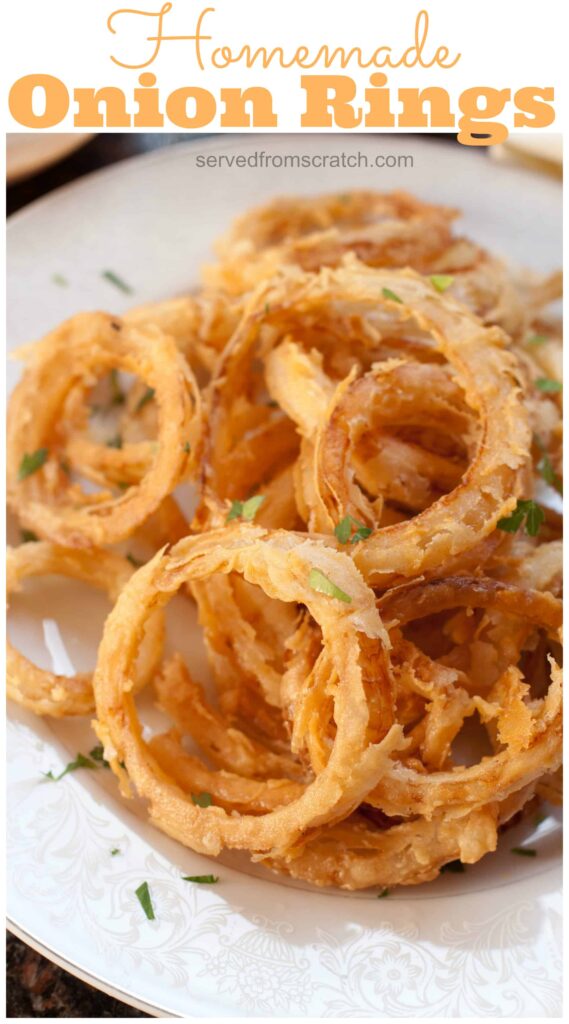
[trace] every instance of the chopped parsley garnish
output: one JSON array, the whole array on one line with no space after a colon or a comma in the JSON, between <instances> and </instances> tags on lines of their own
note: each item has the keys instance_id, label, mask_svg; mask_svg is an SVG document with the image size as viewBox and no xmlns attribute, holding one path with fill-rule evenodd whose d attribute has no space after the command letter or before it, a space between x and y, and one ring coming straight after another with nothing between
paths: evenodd
<instances>
[{"instance_id":1,"label":"chopped parsley garnish","mask_svg":"<svg viewBox=\"0 0 569 1024\"><path fill-rule=\"evenodd\" d=\"M563 495L563 483L561 478L554 470L548 454L544 446L539 437L534 436L534 440L536 445L542 453L542 458L538 461L536 468L546 483L554 488L559 494Z\"/></svg>"},{"instance_id":2,"label":"chopped parsley garnish","mask_svg":"<svg viewBox=\"0 0 569 1024\"><path fill-rule=\"evenodd\" d=\"M104 270L101 275L106 280L112 284L121 291L126 294L132 294L133 290L127 283L112 270Z\"/></svg>"},{"instance_id":3,"label":"chopped parsley garnish","mask_svg":"<svg viewBox=\"0 0 569 1024\"><path fill-rule=\"evenodd\" d=\"M443 865L440 869L441 873L445 872L454 873L464 873L466 869L463 863L459 860L454 860Z\"/></svg>"},{"instance_id":4,"label":"chopped parsley garnish","mask_svg":"<svg viewBox=\"0 0 569 1024\"><path fill-rule=\"evenodd\" d=\"M38 537L33 531L25 529L21 529L21 542L26 543L38 541Z\"/></svg>"},{"instance_id":5,"label":"chopped parsley garnish","mask_svg":"<svg viewBox=\"0 0 569 1024\"><path fill-rule=\"evenodd\" d=\"M89 757L99 764L104 767L109 768L110 766L108 762L104 757L104 747L100 744L94 747L89 753Z\"/></svg>"},{"instance_id":6,"label":"chopped parsley garnish","mask_svg":"<svg viewBox=\"0 0 569 1024\"><path fill-rule=\"evenodd\" d=\"M308 582L311 588L328 596L333 597L346 603L351 603L352 598L337 586L323 573L319 569L313 568L309 572Z\"/></svg>"},{"instance_id":7,"label":"chopped parsley garnish","mask_svg":"<svg viewBox=\"0 0 569 1024\"><path fill-rule=\"evenodd\" d=\"M382 293L383 297L390 300L401 304L403 301L398 295L388 288L382 288Z\"/></svg>"},{"instance_id":8,"label":"chopped parsley garnish","mask_svg":"<svg viewBox=\"0 0 569 1024\"><path fill-rule=\"evenodd\" d=\"M70 477L72 470L70 463L66 459L62 458L59 462L59 466L62 472L66 475Z\"/></svg>"},{"instance_id":9,"label":"chopped parsley garnish","mask_svg":"<svg viewBox=\"0 0 569 1024\"><path fill-rule=\"evenodd\" d=\"M528 535L534 537L538 534L545 517L544 511L537 503L532 500L518 500L516 507L510 516L499 519L496 527L503 531L511 533L517 532L525 521L525 530Z\"/></svg>"},{"instance_id":10,"label":"chopped parsley garnish","mask_svg":"<svg viewBox=\"0 0 569 1024\"><path fill-rule=\"evenodd\" d=\"M84 755L79 753L74 761L69 762L67 765L59 775L54 775L52 771L42 773L48 780L56 782L61 780L66 775L82 768L91 769L97 769L98 765L92 760Z\"/></svg>"},{"instance_id":11,"label":"chopped parsley garnish","mask_svg":"<svg viewBox=\"0 0 569 1024\"><path fill-rule=\"evenodd\" d=\"M142 395L135 408L135 412L140 412L144 407L147 404L154 398L155 394L155 389L149 386L143 395Z\"/></svg>"},{"instance_id":12,"label":"chopped parsley garnish","mask_svg":"<svg viewBox=\"0 0 569 1024\"><path fill-rule=\"evenodd\" d=\"M191 451L191 447L190 442L186 441L183 447L184 452L188 455Z\"/></svg>"},{"instance_id":13,"label":"chopped parsley garnish","mask_svg":"<svg viewBox=\"0 0 569 1024\"><path fill-rule=\"evenodd\" d=\"M372 529L350 515L346 515L335 527L334 534L341 544L351 543L356 543L369 537L372 533ZM352 528L355 531L352 536Z\"/></svg>"},{"instance_id":14,"label":"chopped parsley garnish","mask_svg":"<svg viewBox=\"0 0 569 1024\"><path fill-rule=\"evenodd\" d=\"M264 307L264 311L266 315L268 315L270 311L270 304L267 302L266 302Z\"/></svg>"},{"instance_id":15,"label":"chopped parsley garnish","mask_svg":"<svg viewBox=\"0 0 569 1024\"><path fill-rule=\"evenodd\" d=\"M110 767L104 756L104 750L102 745L97 745L89 752L89 756L79 753L74 761L69 762L62 772L56 776L50 771L42 774L51 781L57 782L68 774L82 768L93 770L103 767L108 768Z\"/></svg>"},{"instance_id":16,"label":"chopped parsley garnish","mask_svg":"<svg viewBox=\"0 0 569 1024\"><path fill-rule=\"evenodd\" d=\"M537 828L546 820L546 815L540 812L536 814L533 820L533 826Z\"/></svg>"},{"instance_id":17,"label":"chopped parsley garnish","mask_svg":"<svg viewBox=\"0 0 569 1024\"><path fill-rule=\"evenodd\" d=\"M111 398L111 405L114 406L123 404L125 400L125 395L121 387L117 369L112 369L109 375Z\"/></svg>"},{"instance_id":18,"label":"chopped parsley garnish","mask_svg":"<svg viewBox=\"0 0 569 1024\"><path fill-rule=\"evenodd\" d=\"M547 336L540 334L535 334L527 338L527 344L531 346L539 346L545 343L549 340Z\"/></svg>"},{"instance_id":19,"label":"chopped parsley garnish","mask_svg":"<svg viewBox=\"0 0 569 1024\"><path fill-rule=\"evenodd\" d=\"M267 407L270 408L277 408L279 407L279 403L275 400L271 399L266 402Z\"/></svg>"},{"instance_id":20,"label":"chopped parsley garnish","mask_svg":"<svg viewBox=\"0 0 569 1024\"><path fill-rule=\"evenodd\" d=\"M191 793L191 797L193 803L198 806L204 808L211 806L212 802L212 795L206 792L202 792L198 794Z\"/></svg>"},{"instance_id":21,"label":"chopped parsley garnish","mask_svg":"<svg viewBox=\"0 0 569 1024\"><path fill-rule=\"evenodd\" d=\"M32 453L25 453L22 458L18 473L18 479L23 480L36 472L43 466L47 459L48 455L48 448L41 448Z\"/></svg>"},{"instance_id":22,"label":"chopped parsley garnish","mask_svg":"<svg viewBox=\"0 0 569 1024\"><path fill-rule=\"evenodd\" d=\"M110 448L122 449L123 443L121 435L117 434L106 442L106 446Z\"/></svg>"},{"instance_id":23,"label":"chopped parsley garnish","mask_svg":"<svg viewBox=\"0 0 569 1024\"><path fill-rule=\"evenodd\" d=\"M59 273L54 273L51 278L52 282L62 287L67 287L69 283L65 276Z\"/></svg>"},{"instance_id":24,"label":"chopped parsley garnish","mask_svg":"<svg viewBox=\"0 0 569 1024\"><path fill-rule=\"evenodd\" d=\"M219 881L219 877L212 874L205 874L207 875L187 876L182 876L182 880L189 882L197 883L202 884L214 884Z\"/></svg>"},{"instance_id":25,"label":"chopped parsley garnish","mask_svg":"<svg viewBox=\"0 0 569 1024\"><path fill-rule=\"evenodd\" d=\"M265 500L265 495L257 495L251 497L245 501L233 501L226 518L226 523L239 518L248 521L252 521L255 517L260 507Z\"/></svg>"},{"instance_id":26,"label":"chopped parsley garnish","mask_svg":"<svg viewBox=\"0 0 569 1024\"><path fill-rule=\"evenodd\" d=\"M152 902L148 885L149 884L145 881L134 891L148 920L154 920L155 916Z\"/></svg>"},{"instance_id":27,"label":"chopped parsley garnish","mask_svg":"<svg viewBox=\"0 0 569 1024\"><path fill-rule=\"evenodd\" d=\"M141 567L144 563L140 560L130 553L126 553L126 559L136 568Z\"/></svg>"},{"instance_id":28,"label":"chopped parsley garnish","mask_svg":"<svg viewBox=\"0 0 569 1024\"><path fill-rule=\"evenodd\" d=\"M431 275L430 280L436 290L440 293L444 293L452 284L454 280L454 277L450 275L440 274L434 274L436 275Z\"/></svg>"},{"instance_id":29,"label":"chopped parsley garnish","mask_svg":"<svg viewBox=\"0 0 569 1024\"><path fill-rule=\"evenodd\" d=\"M551 378L542 377L537 379L533 382L537 388L544 393L559 393L562 389L562 384L561 382Z\"/></svg>"},{"instance_id":30,"label":"chopped parsley garnish","mask_svg":"<svg viewBox=\"0 0 569 1024\"><path fill-rule=\"evenodd\" d=\"M516 847L511 849L511 853L521 856L528 857L537 857L537 850L530 848Z\"/></svg>"},{"instance_id":31,"label":"chopped parsley garnish","mask_svg":"<svg viewBox=\"0 0 569 1024\"><path fill-rule=\"evenodd\" d=\"M119 854L121 852L119 848L114 848L110 851L110 855L113 856L115 856Z\"/></svg>"},{"instance_id":32,"label":"chopped parsley garnish","mask_svg":"<svg viewBox=\"0 0 569 1024\"><path fill-rule=\"evenodd\" d=\"M386 897L390 895L389 894L390 890L387 888L383 888L377 895L377 899L387 898Z\"/></svg>"}]
</instances>

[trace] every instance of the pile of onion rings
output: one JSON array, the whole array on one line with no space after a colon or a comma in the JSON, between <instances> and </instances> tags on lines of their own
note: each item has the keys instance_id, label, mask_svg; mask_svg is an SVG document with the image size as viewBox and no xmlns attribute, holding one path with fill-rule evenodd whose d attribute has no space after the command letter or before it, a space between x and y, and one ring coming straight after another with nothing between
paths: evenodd
<instances>
[{"instance_id":1,"label":"pile of onion rings","mask_svg":"<svg viewBox=\"0 0 569 1024\"><path fill-rule=\"evenodd\" d=\"M8 653L8 697L41 716L93 715L93 726L125 798L142 797L152 824L195 851L215 857L224 849L241 849L271 870L314 883L352 889L428 882L453 860L471 864L496 848L500 829L541 798L558 802L562 750L561 651L561 441L560 324L547 308L560 295L560 277L521 273L452 230L458 212L399 194L358 193L277 200L241 216L218 246L218 263L204 268L204 286L196 293L136 308L121 317L100 312L79 314L18 353L26 368L10 400L7 438L8 500L27 540L8 554L8 593L29 577L58 573L104 589L112 601L93 674L65 677L42 670L10 646ZM164 610L174 596L199 620L210 670L206 679L178 652L164 654ZM136 694L149 692L170 726L158 733L146 727ZM136 570L124 556L132 542L145 552ZM184 515L183 488L192 485L192 517Z\"/></svg>"}]
</instances>

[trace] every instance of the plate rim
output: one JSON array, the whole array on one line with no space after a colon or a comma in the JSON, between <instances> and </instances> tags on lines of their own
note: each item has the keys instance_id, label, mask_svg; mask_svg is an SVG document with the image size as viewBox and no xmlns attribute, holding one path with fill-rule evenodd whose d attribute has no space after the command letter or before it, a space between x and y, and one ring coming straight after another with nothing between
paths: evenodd
<instances>
[{"instance_id":1,"label":"plate rim","mask_svg":"<svg viewBox=\"0 0 569 1024\"><path fill-rule=\"evenodd\" d=\"M214 151L218 149L239 149L242 144L252 144L266 138L260 133L243 133L236 136L209 136L189 137L172 146L166 145L150 152L136 154L88 173L42 196L14 214L7 220L7 234L17 228L28 216L32 216L46 203L52 202L70 190L80 193L84 189L89 189L94 179L107 178L131 172L133 161L139 166L142 162L146 166L169 159L182 159L188 155L189 151L199 145L203 150ZM81 980L135 1008L159 1017L182 1017L179 1013L154 1003L146 1002L124 988L118 988L101 977L86 970L49 946L10 916L8 922L9 930L43 955ZM415 144L420 143L431 150L440 152L440 144L426 136L415 136L411 138ZM373 146L376 137L358 136L358 144ZM286 136L282 141L283 146L287 141Z\"/></svg>"}]
</instances>

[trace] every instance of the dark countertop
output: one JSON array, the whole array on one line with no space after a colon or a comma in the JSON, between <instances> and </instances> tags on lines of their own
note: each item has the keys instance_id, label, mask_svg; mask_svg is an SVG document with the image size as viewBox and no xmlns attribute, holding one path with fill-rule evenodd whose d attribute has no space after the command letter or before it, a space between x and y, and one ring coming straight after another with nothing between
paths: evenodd
<instances>
[{"instance_id":1,"label":"dark countertop","mask_svg":"<svg viewBox=\"0 0 569 1024\"><path fill-rule=\"evenodd\" d=\"M40 1018L69 1017L98 1018L114 1017L119 1018L144 1017L148 1015L104 994L74 977L26 945L8 932L7 939L7 994L6 1011L7 1017L36 1017Z\"/></svg>"},{"instance_id":2,"label":"dark countertop","mask_svg":"<svg viewBox=\"0 0 569 1024\"><path fill-rule=\"evenodd\" d=\"M142 133L137 134L117 133L103 133L97 135L91 140L68 157L26 180L9 186L7 190L7 212L8 216L34 200L55 189L66 184L79 177L120 160L151 150L194 139L204 138L204 135Z\"/></svg>"}]
</instances>

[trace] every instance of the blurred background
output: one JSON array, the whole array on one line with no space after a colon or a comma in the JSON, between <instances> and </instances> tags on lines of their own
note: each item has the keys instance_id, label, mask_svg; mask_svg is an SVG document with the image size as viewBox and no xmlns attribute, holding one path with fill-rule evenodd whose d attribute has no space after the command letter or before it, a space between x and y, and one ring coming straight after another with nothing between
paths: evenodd
<instances>
[{"instance_id":1,"label":"blurred background","mask_svg":"<svg viewBox=\"0 0 569 1024\"><path fill-rule=\"evenodd\" d=\"M8 215L45 194L85 174L126 158L155 149L209 137L204 134L191 135L184 133L122 133L80 134L46 133L42 134L12 133L7 135L7 211ZM562 139L561 134L542 134L531 136L511 136L506 144L485 149L481 147L477 150L481 157L513 163L522 163L544 173L561 177ZM441 145L458 145L454 135L429 133L427 138L440 140Z\"/></svg>"}]
</instances>

